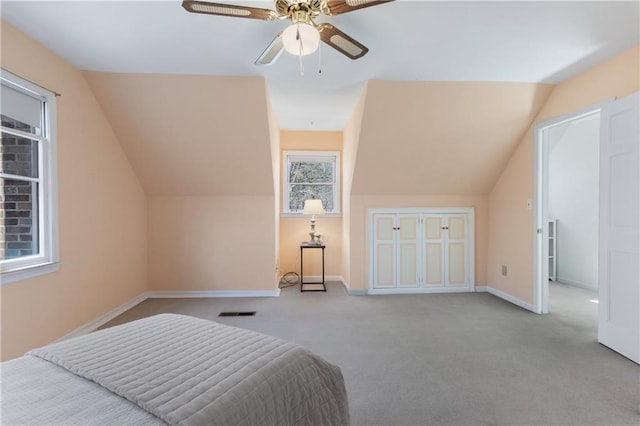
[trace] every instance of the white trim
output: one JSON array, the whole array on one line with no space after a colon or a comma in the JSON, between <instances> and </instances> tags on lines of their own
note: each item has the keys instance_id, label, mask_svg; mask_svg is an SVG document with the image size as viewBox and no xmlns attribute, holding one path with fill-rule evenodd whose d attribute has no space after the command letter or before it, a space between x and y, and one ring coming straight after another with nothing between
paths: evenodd
<instances>
[{"instance_id":1,"label":"white trim","mask_svg":"<svg viewBox=\"0 0 640 426\"><path fill-rule=\"evenodd\" d=\"M46 263L23 267L23 268L5 272L4 271L0 277L0 286L35 277L51 273L57 271L61 265L58 261L54 263Z\"/></svg>"},{"instance_id":2,"label":"white trim","mask_svg":"<svg viewBox=\"0 0 640 426\"><path fill-rule=\"evenodd\" d=\"M342 284L346 292L349 296L357 296L368 295L367 289L351 289L347 282L346 281L343 277L340 277L341 284Z\"/></svg>"},{"instance_id":3,"label":"white trim","mask_svg":"<svg viewBox=\"0 0 640 426\"><path fill-rule=\"evenodd\" d=\"M548 249L547 241L548 237L548 232L546 224L546 219L548 215L548 170L549 154L548 139L546 131L551 127L599 113L608 104L614 101L614 98L609 98L603 101L575 111L536 124L533 129L534 159L534 201L535 205L533 227L533 301L533 311L540 314L545 314L549 312L548 303L548 263L546 262ZM542 233L537 233L540 228Z\"/></svg>"},{"instance_id":4,"label":"white trim","mask_svg":"<svg viewBox=\"0 0 640 426\"><path fill-rule=\"evenodd\" d=\"M93 320L79 327L60 338L56 340L56 342L87 334L94 331L98 328L142 302L150 298L217 298L240 297L277 297L280 293L280 289L275 290L241 291L146 291Z\"/></svg>"},{"instance_id":5,"label":"white trim","mask_svg":"<svg viewBox=\"0 0 640 426\"><path fill-rule=\"evenodd\" d=\"M108 312L76 329L56 340L56 342L79 336L85 335L94 331L98 328L142 302L148 298L148 292L144 292L139 295L117 307Z\"/></svg>"},{"instance_id":6,"label":"white trim","mask_svg":"<svg viewBox=\"0 0 640 426\"><path fill-rule=\"evenodd\" d=\"M228 291L224 290L202 291L151 291L147 292L147 297L150 298L233 298L256 297L278 297L280 293L280 289L276 289L274 290L263 290L241 291Z\"/></svg>"},{"instance_id":7,"label":"white trim","mask_svg":"<svg viewBox=\"0 0 640 426\"><path fill-rule=\"evenodd\" d=\"M599 289L595 289L584 284L570 280L560 278L556 278L555 282L565 285L579 288L597 293Z\"/></svg>"},{"instance_id":8,"label":"white trim","mask_svg":"<svg viewBox=\"0 0 640 426\"><path fill-rule=\"evenodd\" d=\"M280 213L280 217L283 218L300 218L302 217L306 219L308 218L308 215L304 215L300 212L301 213L286 213L282 212L284 213ZM342 218L343 214L339 212L337 213L326 213L321 216L317 216L323 218L321 219L328 218Z\"/></svg>"},{"instance_id":9,"label":"white trim","mask_svg":"<svg viewBox=\"0 0 640 426\"><path fill-rule=\"evenodd\" d=\"M379 295L402 294L416 294L445 293L465 293L474 292L473 288L471 289L467 286L461 286L459 287L439 287L409 288L397 287L386 289L381 288L375 289L369 289L367 294L372 295Z\"/></svg>"},{"instance_id":10,"label":"white trim","mask_svg":"<svg viewBox=\"0 0 640 426\"><path fill-rule=\"evenodd\" d=\"M29 139L38 141L38 178L34 179L26 177L15 177L15 179L33 182L37 182L38 196L37 202L38 220L33 222L33 232L38 235L38 253L31 256L24 256L0 261L0 284L6 284L53 272L58 269L59 254L58 237L58 207L56 122L56 97L54 93L46 89L20 77L4 69L0 69L0 79L5 85L37 99L41 102L42 114L42 135L24 135ZM13 134L17 132L10 129L2 129Z\"/></svg>"},{"instance_id":11,"label":"white trim","mask_svg":"<svg viewBox=\"0 0 640 426\"><path fill-rule=\"evenodd\" d=\"M494 288L490 286L476 286L476 292L487 292L495 296L518 306L525 309L535 313L539 313L535 309L533 305L523 301L500 290Z\"/></svg>"},{"instance_id":12,"label":"white trim","mask_svg":"<svg viewBox=\"0 0 640 426\"><path fill-rule=\"evenodd\" d=\"M336 282L340 282L344 284L344 280L342 276L326 275L325 276L325 283L330 282L328 281ZM321 281L323 276L319 275L306 275L304 280L308 280L308 279ZM307 284L306 281L305 284Z\"/></svg>"},{"instance_id":13,"label":"white trim","mask_svg":"<svg viewBox=\"0 0 640 426\"><path fill-rule=\"evenodd\" d=\"M475 207L421 207L395 208L367 208L367 236L369 241L367 245L367 255L368 287L367 294L392 294L391 289L374 289L374 244L372 238L374 234L374 218L376 214L413 214L417 215L436 214L462 214L466 215L467 234L466 243L466 247L468 274L468 284L464 286L438 287L429 286L405 288L395 287L393 289L395 294L418 293L441 293L464 292L474 292L475 284Z\"/></svg>"},{"instance_id":14,"label":"white trim","mask_svg":"<svg viewBox=\"0 0 640 426\"><path fill-rule=\"evenodd\" d=\"M333 186L333 211L327 214L341 215L341 173L340 161L341 152L333 150L321 151L291 151L287 150L282 152L282 181L283 191L281 216L283 214L295 216L303 216L302 212L293 212L289 210L289 192L290 188L289 177L289 157L324 157L328 159L334 157L335 179ZM304 215L306 217L310 215Z\"/></svg>"}]
</instances>

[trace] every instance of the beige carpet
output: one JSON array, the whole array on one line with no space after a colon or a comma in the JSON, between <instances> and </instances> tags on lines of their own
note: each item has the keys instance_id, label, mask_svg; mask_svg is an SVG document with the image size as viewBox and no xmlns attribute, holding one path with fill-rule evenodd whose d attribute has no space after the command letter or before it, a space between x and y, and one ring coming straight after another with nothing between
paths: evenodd
<instances>
[{"instance_id":1,"label":"beige carpet","mask_svg":"<svg viewBox=\"0 0 640 426\"><path fill-rule=\"evenodd\" d=\"M300 293L298 286L283 290L279 298L223 299L149 299L112 321L107 326L162 312L182 313L262 332L302 344L341 367L346 381L353 425L639 425L640 367L596 342L596 308L592 293L555 284L551 286L550 315L538 316L485 293L381 296L348 296L340 284L330 283L327 293ZM258 311L254 317L216 317L220 311Z\"/></svg>"}]
</instances>

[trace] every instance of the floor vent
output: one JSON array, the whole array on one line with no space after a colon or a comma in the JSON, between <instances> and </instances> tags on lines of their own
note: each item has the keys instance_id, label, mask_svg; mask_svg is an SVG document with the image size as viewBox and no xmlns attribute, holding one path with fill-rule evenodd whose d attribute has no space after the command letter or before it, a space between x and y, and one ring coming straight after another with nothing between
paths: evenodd
<instances>
[{"instance_id":1,"label":"floor vent","mask_svg":"<svg viewBox=\"0 0 640 426\"><path fill-rule=\"evenodd\" d=\"M251 311L247 312L221 312L218 317L226 317L245 316L255 316L256 312L254 311Z\"/></svg>"}]
</instances>

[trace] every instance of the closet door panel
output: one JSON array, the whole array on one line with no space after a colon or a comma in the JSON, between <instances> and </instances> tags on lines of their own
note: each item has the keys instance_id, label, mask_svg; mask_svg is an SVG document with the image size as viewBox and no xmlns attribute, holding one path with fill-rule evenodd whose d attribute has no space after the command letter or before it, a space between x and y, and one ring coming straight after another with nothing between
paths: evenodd
<instances>
[{"instance_id":1,"label":"closet door panel","mask_svg":"<svg viewBox=\"0 0 640 426\"><path fill-rule=\"evenodd\" d=\"M390 287L395 287L394 276L394 244L378 244L376 247L376 268L375 287L379 288Z\"/></svg>"},{"instance_id":2,"label":"closet door panel","mask_svg":"<svg viewBox=\"0 0 640 426\"><path fill-rule=\"evenodd\" d=\"M448 284L455 285L459 285L466 284L465 257L465 250L464 243L451 243L447 246L449 247L448 256Z\"/></svg>"},{"instance_id":3,"label":"closet door panel","mask_svg":"<svg viewBox=\"0 0 640 426\"><path fill-rule=\"evenodd\" d=\"M395 227L396 219L395 215L389 215L382 214L374 216L374 288L391 288L396 287L395 278L396 273L395 260Z\"/></svg>"},{"instance_id":4,"label":"closet door panel","mask_svg":"<svg viewBox=\"0 0 640 426\"><path fill-rule=\"evenodd\" d=\"M425 226L425 240L442 240L442 228L443 226L442 217L425 216L424 220Z\"/></svg>"},{"instance_id":5,"label":"closet door panel","mask_svg":"<svg viewBox=\"0 0 640 426\"><path fill-rule=\"evenodd\" d=\"M448 240L465 240L465 218L458 216L450 216L448 219Z\"/></svg>"},{"instance_id":6,"label":"closet door panel","mask_svg":"<svg viewBox=\"0 0 640 426\"><path fill-rule=\"evenodd\" d=\"M443 283L442 268L442 244L438 243L427 243L425 252L426 256L425 262L426 268L426 272L425 283L428 285L437 285Z\"/></svg>"},{"instance_id":7,"label":"closet door panel","mask_svg":"<svg viewBox=\"0 0 640 426\"><path fill-rule=\"evenodd\" d=\"M414 287L418 286L418 217L417 215L399 215L398 218L398 279L398 285L404 287Z\"/></svg>"},{"instance_id":8,"label":"closet door panel","mask_svg":"<svg viewBox=\"0 0 640 426\"><path fill-rule=\"evenodd\" d=\"M401 286L416 286L418 281L417 272L417 267L416 244L413 244L400 244L400 251L399 255L400 261L399 270L400 274L398 284Z\"/></svg>"}]
</instances>

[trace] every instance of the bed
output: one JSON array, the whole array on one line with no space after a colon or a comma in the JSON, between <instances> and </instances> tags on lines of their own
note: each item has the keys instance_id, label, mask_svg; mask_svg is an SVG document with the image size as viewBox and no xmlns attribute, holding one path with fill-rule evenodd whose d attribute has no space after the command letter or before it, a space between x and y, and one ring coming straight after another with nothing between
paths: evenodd
<instances>
[{"instance_id":1,"label":"bed","mask_svg":"<svg viewBox=\"0 0 640 426\"><path fill-rule=\"evenodd\" d=\"M29 352L23 357L2 363L2 424L84 425L349 425L349 411L344 381L340 369L300 346L270 336L183 315L161 314L46 346Z\"/></svg>"}]
</instances>

